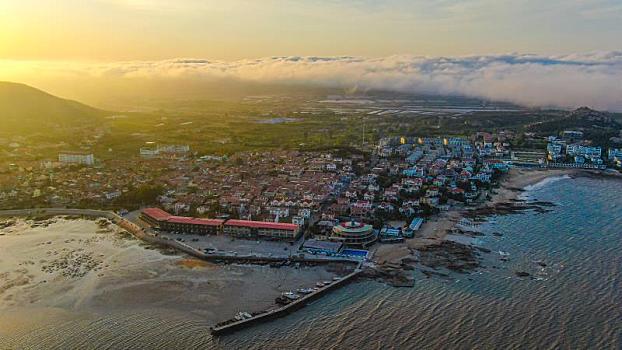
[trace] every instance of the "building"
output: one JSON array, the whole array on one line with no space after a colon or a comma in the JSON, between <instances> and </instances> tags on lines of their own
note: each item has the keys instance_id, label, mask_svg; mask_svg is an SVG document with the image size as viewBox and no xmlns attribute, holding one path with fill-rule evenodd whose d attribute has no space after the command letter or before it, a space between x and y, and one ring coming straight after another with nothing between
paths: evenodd
<instances>
[{"instance_id":1,"label":"building","mask_svg":"<svg viewBox=\"0 0 622 350\"><path fill-rule=\"evenodd\" d=\"M218 234L225 220L215 219L191 218L190 217L172 216L161 226L163 230L174 232L181 232L191 234L205 235L208 234Z\"/></svg>"},{"instance_id":2,"label":"building","mask_svg":"<svg viewBox=\"0 0 622 350\"><path fill-rule=\"evenodd\" d=\"M608 153L608 159L609 161L613 161L617 159L620 160L622 160L622 149L613 148L609 148Z\"/></svg>"},{"instance_id":3,"label":"building","mask_svg":"<svg viewBox=\"0 0 622 350\"><path fill-rule=\"evenodd\" d=\"M568 130L562 132L562 139L569 142L577 142L583 139L584 134L580 131Z\"/></svg>"},{"instance_id":4,"label":"building","mask_svg":"<svg viewBox=\"0 0 622 350\"><path fill-rule=\"evenodd\" d=\"M567 146L566 153L571 156L582 156L589 159L593 159L600 158L602 154L602 150L601 147L595 147L585 146L578 144L572 144Z\"/></svg>"},{"instance_id":5,"label":"building","mask_svg":"<svg viewBox=\"0 0 622 350\"><path fill-rule=\"evenodd\" d=\"M263 222L259 221L237 220L229 220L224 223L223 231L226 234L240 238L264 239L275 240L282 240L295 241L300 236L301 230L299 225L287 223Z\"/></svg>"},{"instance_id":6,"label":"building","mask_svg":"<svg viewBox=\"0 0 622 350\"><path fill-rule=\"evenodd\" d=\"M147 147L142 147L141 149L140 147L139 153L142 158L150 159L158 157L160 153L158 149L155 149Z\"/></svg>"},{"instance_id":7,"label":"building","mask_svg":"<svg viewBox=\"0 0 622 350\"><path fill-rule=\"evenodd\" d=\"M155 228L167 231L202 235L209 234L218 234L221 230L224 220L214 219L190 218L191 217L174 216L163 210L158 208L147 208L142 211L140 218Z\"/></svg>"},{"instance_id":8,"label":"building","mask_svg":"<svg viewBox=\"0 0 622 350\"><path fill-rule=\"evenodd\" d=\"M338 225L334 226L330 240L337 242L341 242L350 247L362 247L364 248L369 246L375 242L377 238L372 226L364 223L353 221L346 222L343 222Z\"/></svg>"},{"instance_id":9,"label":"building","mask_svg":"<svg viewBox=\"0 0 622 350\"><path fill-rule=\"evenodd\" d=\"M69 164L94 165L95 161L92 153L72 152L64 152L59 154L58 158L60 163Z\"/></svg>"},{"instance_id":10,"label":"building","mask_svg":"<svg viewBox=\"0 0 622 350\"><path fill-rule=\"evenodd\" d=\"M557 161L559 159L563 158L562 154L563 144L554 141L549 143L548 142L547 147L548 159L553 161Z\"/></svg>"},{"instance_id":11,"label":"building","mask_svg":"<svg viewBox=\"0 0 622 350\"><path fill-rule=\"evenodd\" d=\"M165 211L159 208L147 208L142 210L140 217L141 219L150 225L155 228L161 228L162 223L166 222L172 215Z\"/></svg>"},{"instance_id":12,"label":"building","mask_svg":"<svg viewBox=\"0 0 622 350\"><path fill-rule=\"evenodd\" d=\"M385 243L394 243L403 242L404 240L401 230L399 228L387 227L383 227L380 232L380 237L379 235L380 242Z\"/></svg>"},{"instance_id":13,"label":"building","mask_svg":"<svg viewBox=\"0 0 622 350\"><path fill-rule=\"evenodd\" d=\"M420 229L420 228L423 223L423 218L415 217L407 228L403 231L403 236L407 238L411 238L414 237L414 232Z\"/></svg>"},{"instance_id":14,"label":"building","mask_svg":"<svg viewBox=\"0 0 622 350\"><path fill-rule=\"evenodd\" d=\"M155 228L167 231L201 235L210 234L218 234L222 232L236 237L243 238L279 240L296 240L302 232L300 226L295 224L241 220L230 220L194 218L172 215L161 209L157 208L148 208L143 210L140 217L144 221Z\"/></svg>"}]
</instances>

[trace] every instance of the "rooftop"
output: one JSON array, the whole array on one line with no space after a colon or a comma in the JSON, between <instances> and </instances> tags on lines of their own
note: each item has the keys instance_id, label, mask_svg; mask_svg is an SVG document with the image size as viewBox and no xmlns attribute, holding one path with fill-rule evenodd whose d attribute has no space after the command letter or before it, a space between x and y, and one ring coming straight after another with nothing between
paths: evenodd
<instances>
[{"instance_id":1,"label":"rooftop","mask_svg":"<svg viewBox=\"0 0 622 350\"><path fill-rule=\"evenodd\" d=\"M225 226L249 227L254 228L266 229L289 230L296 230L300 227L298 225L289 223L264 222L259 221L239 220L229 220L225 222Z\"/></svg>"}]
</instances>

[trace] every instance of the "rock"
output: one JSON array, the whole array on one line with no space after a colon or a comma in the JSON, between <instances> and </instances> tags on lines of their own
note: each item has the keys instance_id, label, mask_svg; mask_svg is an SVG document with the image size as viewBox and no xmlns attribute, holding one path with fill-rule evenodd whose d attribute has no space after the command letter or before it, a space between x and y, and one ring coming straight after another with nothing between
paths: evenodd
<instances>
[{"instance_id":1,"label":"rock","mask_svg":"<svg viewBox=\"0 0 622 350\"><path fill-rule=\"evenodd\" d=\"M388 269L383 266L379 266L375 268L367 268L363 270L359 276L365 278L369 278L379 280L384 282L392 286L397 287L414 287L414 278L411 272L405 270L400 268L394 268L392 267Z\"/></svg>"},{"instance_id":2,"label":"rock","mask_svg":"<svg viewBox=\"0 0 622 350\"><path fill-rule=\"evenodd\" d=\"M412 257L406 257L401 260L403 264L416 263L420 261L416 258Z\"/></svg>"},{"instance_id":3,"label":"rock","mask_svg":"<svg viewBox=\"0 0 622 350\"><path fill-rule=\"evenodd\" d=\"M414 266L408 265L404 265L403 264L402 269L406 271L411 271L415 269Z\"/></svg>"},{"instance_id":4,"label":"rock","mask_svg":"<svg viewBox=\"0 0 622 350\"><path fill-rule=\"evenodd\" d=\"M444 267L451 270L462 273L476 269L480 266L478 256L477 249L474 247L451 241L443 241L438 244L422 247L418 249L420 256L420 264L435 269L439 267Z\"/></svg>"},{"instance_id":5,"label":"rock","mask_svg":"<svg viewBox=\"0 0 622 350\"><path fill-rule=\"evenodd\" d=\"M448 274L435 271L425 270L421 270L422 273L428 277L428 278L432 276L449 277L449 275Z\"/></svg>"}]
</instances>

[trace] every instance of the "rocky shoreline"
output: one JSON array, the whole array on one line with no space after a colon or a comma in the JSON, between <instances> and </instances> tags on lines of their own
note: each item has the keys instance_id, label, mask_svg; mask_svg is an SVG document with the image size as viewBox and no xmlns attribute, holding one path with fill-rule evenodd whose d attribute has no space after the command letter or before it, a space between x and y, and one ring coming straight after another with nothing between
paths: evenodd
<instances>
[{"instance_id":1,"label":"rocky shoreline","mask_svg":"<svg viewBox=\"0 0 622 350\"><path fill-rule=\"evenodd\" d=\"M376 265L363 272L362 277L372 279L398 287L414 287L414 271L419 271L427 277L451 278L453 273L468 274L482 268L483 254L492 253L488 248L456 242L447 236L479 237L485 234L476 229L472 230L460 228L454 225L461 219L465 218L477 225L488 221L492 217L497 216L521 214L527 212L539 214L550 212L556 204L544 201L519 199L518 195L526 191L525 187L539 182L550 176L557 176L571 174L577 176L577 171L550 171L552 172L516 170L509 177L489 202L481 206L459 212L452 216L448 216L445 221L451 220L454 224L450 225L435 225L434 231L443 230L443 234L439 236L437 231L429 236L415 239L400 248L405 250L401 257L396 257L392 259L378 259ZM493 231L492 235L500 238L503 234ZM504 262L510 259L505 256L501 256L500 261Z\"/></svg>"},{"instance_id":2,"label":"rocky shoreline","mask_svg":"<svg viewBox=\"0 0 622 350\"><path fill-rule=\"evenodd\" d=\"M488 249L465 244L449 240L437 241L437 244L426 245L415 249L410 248L410 255L401 259L398 263L386 262L366 268L360 277L374 280L388 284L395 287L413 287L415 283L414 271L419 271L428 278L434 276L446 278L452 273L468 274L482 267L481 262L481 253L491 253Z\"/></svg>"},{"instance_id":3,"label":"rocky shoreline","mask_svg":"<svg viewBox=\"0 0 622 350\"><path fill-rule=\"evenodd\" d=\"M463 213L463 217L470 219L482 221L486 221L486 218L493 216L520 214L528 211L532 211L539 214L550 212L550 208L555 206L554 203L542 201L533 201L517 200L518 199L507 202L501 202L479 208L468 210Z\"/></svg>"}]
</instances>

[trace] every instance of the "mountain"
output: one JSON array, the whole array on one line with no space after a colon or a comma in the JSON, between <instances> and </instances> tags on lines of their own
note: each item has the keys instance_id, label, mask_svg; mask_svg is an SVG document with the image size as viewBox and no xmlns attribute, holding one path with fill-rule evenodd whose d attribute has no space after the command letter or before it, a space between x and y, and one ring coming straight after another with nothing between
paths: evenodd
<instances>
[{"instance_id":1,"label":"mountain","mask_svg":"<svg viewBox=\"0 0 622 350\"><path fill-rule=\"evenodd\" d=\"M616 126L611 124L615 122L613 122L613 118L610 113L597 111L586 107L581 107L573 111L568 114L567 119L588 124L595 124L600 125L604 127L609 126Z\"/></svg>"},{"instance_id":2,"label":"mountain","mask_svg":"<svg viewBox=\"0 0 622 350\"><path fill-rule=\"evenodd\" d=\"M77 102L60 98L26 85L9 82L0 82L0 120L1 126L0 133L7 134L30 132L54 131L59 128L71 128L75 126L81 127L98 124L109 113Z\"/></svg>"},{"instance_id":3,"label":"mountain","mask_svg":"<svg viewBox=\"0 0 622 350\"><path fill-rule=\"evenodd\" d=\"M581 107L576 110L565 113L559 117L533 124L528 130L543 133L556 134L564 130L579 130L588 132L593 131L599 131L597 132L607 131L611 132L619 130L622 126L610 113L597 111L587 107Z\"/></svg>"}]
</instances>

